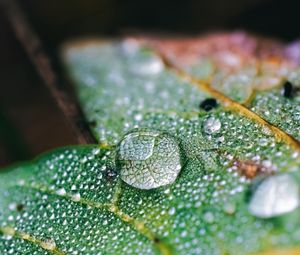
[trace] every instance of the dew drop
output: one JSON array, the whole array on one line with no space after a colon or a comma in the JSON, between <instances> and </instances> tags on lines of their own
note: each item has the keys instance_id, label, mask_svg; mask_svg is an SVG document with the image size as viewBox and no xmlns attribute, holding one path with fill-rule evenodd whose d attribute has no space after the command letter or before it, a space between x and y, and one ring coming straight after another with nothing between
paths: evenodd
<instances>
[{"instance_id":1,"label":"dew drop","mask_svg":"<svg viewBox=\"0 0 300 255\"><path fill-rule=\"evenodd\" d=\"M8 206L9 210L11 210L11 211L16 209L17 206L16 203L10 203Z\"/></svg>"},{"instance_id":2,"label":"dew drop","mask_svg":"<svg viewBox=\"0 0 300 255\"><path fill-rule=\"evenodd\" d=\"M172 136L165 132L143 129L136 129L125 135L119 144L117 150L116 159L117 165L120 170L122 180L134 187L142 189L151 189L170 184L174 182L181 169L181 161L180 148L177 140Z\"/></svg>"},{"instance_id":3,"label":"dew drop","mask_svg":"<svg viewBox=\"0 0 300 255\"><path fill-rule=\"evenodd\" d=\"M299 206L299 188L298 183L294 180L292 176L287 174L283 174L279 175L273 176L268 177L259 184L254 193L250 201L249 208L250 213L255 216L262 218L268 218L291 212Z\"/></svg>"},{"instance_id":4,"label":"dew drop","mask_svg":"<svg viewBox=\"0 0 300 255\"><path fill-rule=\"evenodd\" d=\"M141 57L135 61L137 61L137 63L132 66L131 71L133 73L140 76L147 76L156 75L163 71L164 67L164 65L162 61L156 56L149 56L145 57Z\"/></svg>"},{"instance_id":5,"label":"dew drop","mask_svg":"<svg viewBox=\"0 0 300 255\"><path fill-rule=\"evenodd\" d=\"M174 215L176 211L177 210L173 207L171 207L168 212L169 215Z\"/></svg>"},{"instance_id":6,"label":"dew drop","mask_svg":"<svg viewBox=\"0 0 300 255\"><path fill-rule=\"evenodd\" d=\"M205 212L203 218L204 216L204 220L208 223L213 223L214 221L214 214L213 213L208 211L209 212Z\"/></svg>"},{"instance_id":7,"label":"dew drop","mask_svg":"<svg viewBox=\"0 0 300 255\"><path fill-rule=\"evenodd\" d=\"M61 196L67 195L66 194L66 190L63 188L62 188L58 190L57 189L56 193Z\"/></svg>"},{"instance_id":8,"label":"dew drop","mask_svg":"<svg viewBox=\"0 0 300 255\"><path fill-rule=\"evenodd\" d=\"M52 251L56 248L56 244L54 240L52 239L48 239L46 240L41 242L41 247L47 250Z\"/></svg>"},{"instance_id":9,"label":"dew drop","mask_svg":"<svg viewBox=\"0 0 300 255\"><path fill-rule=\"evenodd\" d=\"M268 140L267 138L260 138L258 142L259 142L260 145L264 147L265 146L267 146L269 141Z\"/></svg>"},{"instance_id":10,"label":"dew drop","mask_svg":"<svg viewBox=\"0 0 300 255\"><path fill-rule=\"evenodd\" d=\"M73 201L77 202L80 201L81 197L82 196L78 193L74 193L76 194L72 195L72 197L71 197Z\"/></svg>"},{"instance_id":11,"label":"dew drop","mask_svg":"<svg viewBox=\"0 0 300 255\"><path fill-rule=\"evenodd\" d=\"M203 127L205 133L210 134L212 134L219 131L221 127L221 123L219 119L214 117L209 117L209 118L205 120Z\"/></svg>"},{"instance_id":12,"label":"dew drop","mask_svg":"<svg viewBox=\"0 0 300 255\"><path fill-rule=\"evenodd\" d=\"M230 202L226 202L225 204L224 202L223 208L224 212L230 215L234 214L236 210L236 206L235 204Z\"/></svg>"},{"instance_id":13,"label":"dew drop","mask_svg":"<svg viewBox=\"0 0 300 255\"><path fill-rule=\"evenodd\" d=\"M129 38L131 39L128 39L124 40L121 46L121 48L123 51L125 55L130 56L136 54L139 49L139 46L137 41L133 39Z\"/></svg>"}]
</instances>

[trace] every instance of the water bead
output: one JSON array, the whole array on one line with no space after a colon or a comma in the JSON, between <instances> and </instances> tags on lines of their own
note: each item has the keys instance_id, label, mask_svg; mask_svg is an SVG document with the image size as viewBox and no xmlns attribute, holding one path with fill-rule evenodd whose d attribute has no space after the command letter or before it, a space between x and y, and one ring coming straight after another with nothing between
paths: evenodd
<instances>
[{"instance_id":1,"label":"water bead","mask_svg":"<svg viewBox=\"0 0 300 255\"><path fill-rule=\"evenodd\" d=\"M164 65L160 58L159 58L156 56L151 55L147 55L145 56L138 56L140 57L136 59L136 63L135 63L131 66L130 71L134 74L140 76L147 76L156 75L160 73L164 69Z\"/></svg>"},{"instance_id":2,"label":"water bead","mask_svg":"<svg viewBox=\"0 0 300 255\"><path fill-rule=\"evenodd\" d=\"M153 130L141 129L134 129L133 131L125 135L119 144L117 149L116 158L117 167L119 168L122 180L131 186L142 189L151 189L173 183L181 170L181 152L177 139L165 132Z\"/></svg>"},{"instance_id":3,"label":"water bead","mask_svg":"<svg viewBox=\"0 0 300 255\"><path fill-rule=\"evenodd\" d=\"M214 117L208 117L210 118L206 119L203 125L204 132L208 134L212 134L217 132L219 131L221 127L221 123L219 119Z\"/></svg>"},{"instance_id":4,"label":"water bead","mask_svg":"<svg viewBox=\"0 0 300 255\"><path fill-rule=\"evenodd\" d=\"M262 218L268 218L281 215L292 211L299 206L299 186L295 179L291 175L287 174L279 174L281 175L272 176L268 177L260 183L254 192L249 204L249 210L252 215Z\"/></svg>"},{"instance_id":5,"label":"water bead","mask_svg":"<svg viewBox=\"0 0 300 255\"><path fill-rule=\"evenodd\" d=\"M54 240L52 239L49 239L45 240L41 242L40 243L41 247L46 250L51 251L55 250L56 248L56 244Z\"/></svg>"}]
</instances>

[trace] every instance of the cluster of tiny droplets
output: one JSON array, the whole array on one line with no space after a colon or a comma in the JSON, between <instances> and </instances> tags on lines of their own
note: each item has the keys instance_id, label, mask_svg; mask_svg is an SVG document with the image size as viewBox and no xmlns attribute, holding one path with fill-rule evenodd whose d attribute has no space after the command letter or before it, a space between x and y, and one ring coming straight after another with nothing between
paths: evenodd
<instances>
[{"instance_id":1,"label":"cluster of tiny droplets","mask_svg":"<svg viewBox=\"0 0 300 255\"><path fill-rule=\"evenodd\" d=\"M244 102L248 98L251 96L252 90L253 82L255 78L255 70L252 66L248 68L243 70L243 72L239 72L231 74L229 74L226 72L219 71L218 73L213 76L212 86L217 89L221 91L226 95L231 97L231 98L240 102Z\"/></svg>"},{"instance_id":2,"label":"cluster of tiny droplets","mask_svg":"<svg viewBox=\"0 0 300 255\"><path fill-rule=\"evenodd\" d=\"M33 176L27 179L20 172L20 177L16 176L18 185L7 188L6 200L15 194L15 200L9 201L7 214L1 214L1 221L4 226L15 226L16 231L26 233L43 241L41 245L45 251L57 247L67 254L106 254L110 252L114 254L152 254L154 249L150 241L139 233L131 226L115 215L105 204L113 203L113 196L116 191L117 173L112 177L110 170L103 166L111 165L106 161L113 161L109 151L102 151L97 148L88 148L84 149L70 149L59 152L49 157L40 160L38 166L33 169L23 169L32 171ZM18 212L15 205L22 203L23 208L22 212ZM25 248L28 243L24 242L20 249ZM13 249L14 254L22 254ZM16 194L25 194L20 196Z\"/></svg>"},{"instance_id":3,"label":"cluster of tiny droplets","mask_svg":"<svg viewBox=\"0 0 300 255\"><path fill-rule=\"evenodd\" d=\"M78 81L79 96L84 105L84 110L87 114L90 120L96 122L95 130L100 141L108 141L113 143L117 143L121 137L119 136L135 127L142 119L145 112L150 111L187 111L188 109L197 110L199 100L204 99L206 95L200 92L194 87L183 81L165 68L160 59L155 55L148 51L137 51L129 52L124 45L108 45L104 47L91 47L76 51L70 50L69 55L70 61L76 70L73 74ZM94 84L86 83L86 77L96 82ZM107 59L113 60L107 63ZM173 84L177 84L175 90ZM117 117L118 121L114 121Z\"/></svg>"},{"instance_id":4,"label":"cluster of tiny droplets","mask_svg":"<svg viewBox=\"0 0 300 255\"><path fill-rule=\"evenodd\" d=\"M183 151L189 158L183 171L187 171L189 165L193 166L190 171L196 170L197 175L192 177L189 183L182 176L183 184L179 185L181 178L174 187L176 191L172 193L168 187L163 193L173 195L165 195L171 199L176 195L183 200L177 205L179 209L192 207L201 208L206 204L213 205L217 203L225 203L227 210L232 212L236 206L232 202L226 203L221 199L242 194L250 183L244 177L240 177L235 166L231 166L230 162L235 158L244 158L260 164L265 168L273 171L296 168L298 163L297 155L286 145L276 142L272 133L267 129L247 119L229 112L213 112L209 114L195 114L194 95L198 96L196 102L208 96L197 90L191 95L190 86L186 86L173 75L168 72L157 57L148 52L144 55L136 44L133 51L128 43L122 46L126 49L123 53L127 60L126 64L129 68L134 67L133 71L136 83L127 78L125 74L118 76L123 78L123 83L127 90L130 85L138 94L137 98L126 98L128 104L122 103L126 110L122 116L125 125L120 127L121 134L133 128L143 127L143 128L167 130L181 141ZM159 225L160 234L165 236L172 231L166 229L170 224L165 215L177 215L176 206L170 208L170 201L165 205L161 203L162 197L161 193L157 193L153 196L149 196L149 201L142 201L140 195L133 194L128 191L129 195L124 195L123 207L129 207L127 213L146 222L152 227ZM257 77L256 67L250 66L241 72L230 76L226 73L220 73L215 76L213 83L227 95L241 102L249 98L252 92L252 85L258 86L263 83L268 86L275 86L279 81L278 77L271 77L273 73ZM207 61L201 68L191 70L194 72L201 71L200 77L207 77L212 71L211 62ZM114 99L121 100L113 90L110 85L109 90L114 93ZM227 151L221 155L215 152L207 150L214 150ZM111 110L110 118L115 118L115 111ZM144 94L139 90L142 86L148 93ZM119 69L114 69L114 75L120 74ZM144 77L152 75L146 79L140 80L136 77ZM286 70L282 69L279 74L285 74ZM143 103L132 103L133 99ZM158 219L159 223L153 222L153 218ZM259 229L259 223L252 224ZM206 174L200 175L201 168ZM241 237L236 241L243 243ZM153 97L152 92L159 96ZM148 70L143 64L148 64ZM221 172L218 176L216 169ZM123 89L120 95L124 96ZM188 189L186 185L192 185ZM147 212L145 208L151 208ZM255 242L251 246L256 247ZM185 245L191 245L187 241ZM118 58L120 62L125 61ZM130 96L134 94L127 92ZM169 81L163 77L168 77ZM132 204L127 202L132 200Z\"/></svg>"},{"instance_id":5,"label":"cluster of tiny droplets","mask_svg":"<svg viewBox=\"0 0 300 255\"><path fill-rule=\"evenodd\" d=\"M215 74L212 84L214 87L229 97L242 103L247 101L255 90L256 94L255 98L251 102L250 109L270 122L298 139L300 138L300 105L299 107L300 98L299 91L294 95L292 95L293 99L284 97L282 91L282 77L288 80L298 89L300 85L300 69L292 67L287 68L283 66L278 66L275 70L269 71L270 67L266 66L262 68L261 74L257 75L256 65L250 65L241 69L240 68L234 72L230 71L229 73L221 70Z\"/></svg>"},{"instance_id":6,"label":"cluster of tiny droplets","mask_svg":"<svg viewBox=\"0 0 300 255\"><path fill-rule=\"evenodd\" d=\"M283 97L280 89L275 89L271 92L258 94L251 106L251 109L256 112L264 118L277 126L291 135L298 139L300 138L300 97L299 95L292 100L288 98Z\"/></svg>"}]
</instances>

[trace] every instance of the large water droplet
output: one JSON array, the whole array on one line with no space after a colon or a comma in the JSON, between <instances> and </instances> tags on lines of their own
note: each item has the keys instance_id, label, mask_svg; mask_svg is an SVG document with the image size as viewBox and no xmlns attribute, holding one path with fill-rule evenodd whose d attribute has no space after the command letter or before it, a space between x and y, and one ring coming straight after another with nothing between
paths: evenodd
<instances>
[{"instance_id":1,"label":"large water droplet","mask_svg":"<svg viewBox=\"0 0 300 255\"><path fill-rule=\"evenodd\" d=\"M252 197L250 201L249 208L250 213L257 217L266 218L272 217L287 213L292 211L299 206L299 188L298 183L294 180L292 176L287 174L282 174L275 176L271 176L266 179L259 184Z\"/></svg>"},{"instance_id":2,"label":"large water droplet","mask_svg":"<svg viewBox=\"0 0 300 255\"><path fill-rule=\"evenodd\" d=\"M122 180L132 186L142 189L151 189L170 184L174 182L181 169L181 165L180 148L177 140L172 136L165 132L143 129L136 129L124 136L124 137L119 144L117 150L116 159L117 165L120 169L121 176Z\"/></svg>"},{"instance_id":3,"label":"large water droplet","mask_svg":"<svg viewBox=\"0 0 300 255\"><path fill-rule=\"evenodd\" d=\"M221 127L221 123L219 119L214 117L208 117L210 118L206 119L203 125L204 132L208 134L212 134L219 131Z\"/></svg>"}]
</instances>

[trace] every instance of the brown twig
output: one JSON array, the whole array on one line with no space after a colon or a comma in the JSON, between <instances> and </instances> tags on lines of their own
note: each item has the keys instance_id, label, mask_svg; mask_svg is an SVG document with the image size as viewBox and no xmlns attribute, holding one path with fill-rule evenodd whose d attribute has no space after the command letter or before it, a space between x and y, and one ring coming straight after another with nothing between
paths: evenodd
<instances>
[{"instance_id":1,"label":"brown twig","mask_svg":"<svg viewBox=\"0 0 300 255\"><path fill-rule=\"evenodd\" d=\"M43 81L55 100L58 106L63 113L68 124L71 128L75 135L79 144L95 143L95 140L92 135L88 126L89 125L83 125L84 121L83 115L78 106L65 91L62 90L60 84L57 73L56 73L51 65L49 56L44 52L41 41L31 28L27 20L25 15L15 0L0 0L4 11L13 29L16 36L27 53L29 57Z\"/></svg>"}]
</instances>

